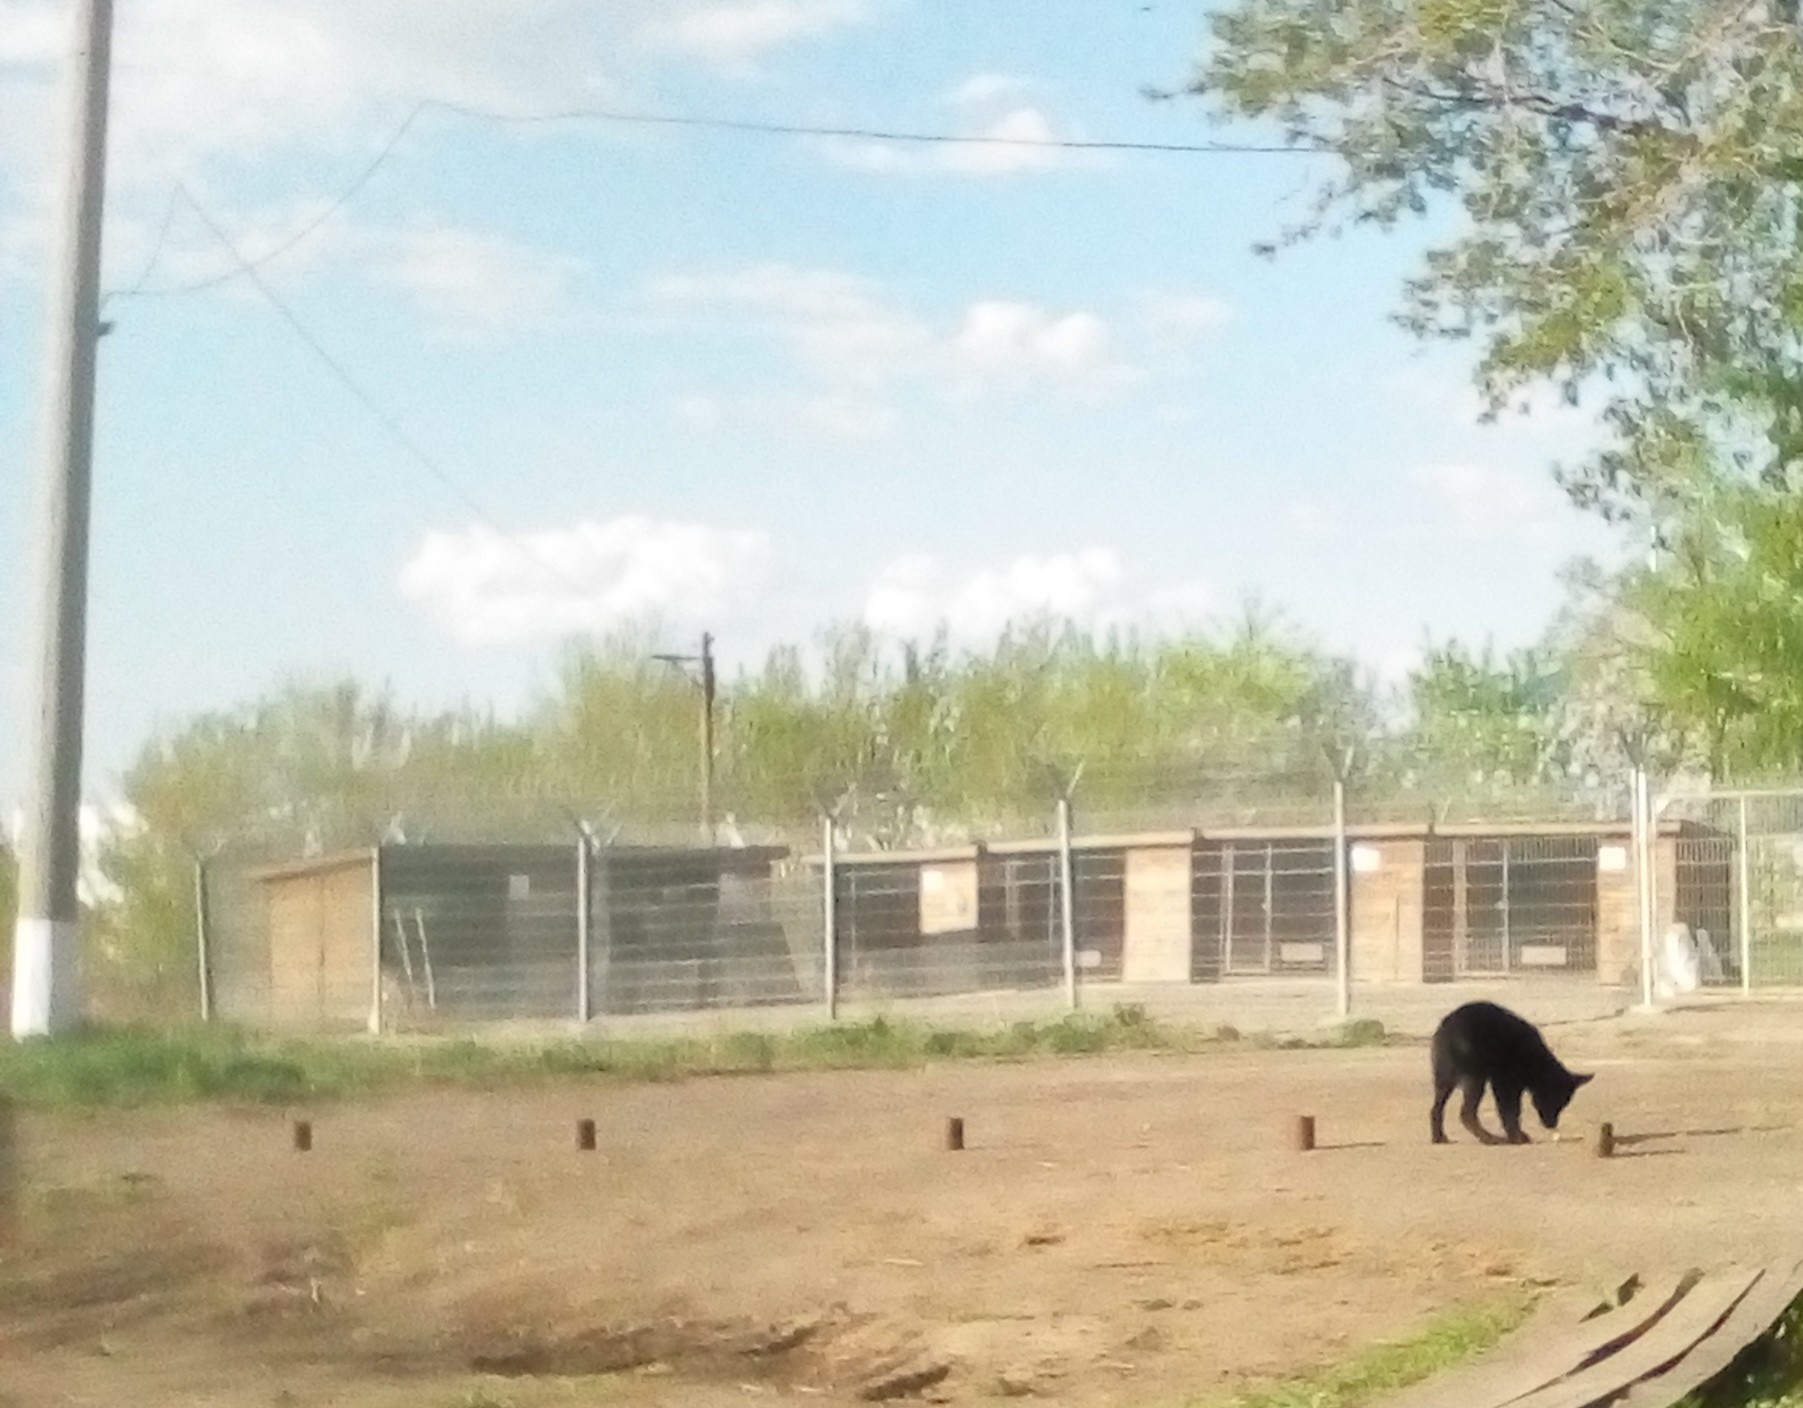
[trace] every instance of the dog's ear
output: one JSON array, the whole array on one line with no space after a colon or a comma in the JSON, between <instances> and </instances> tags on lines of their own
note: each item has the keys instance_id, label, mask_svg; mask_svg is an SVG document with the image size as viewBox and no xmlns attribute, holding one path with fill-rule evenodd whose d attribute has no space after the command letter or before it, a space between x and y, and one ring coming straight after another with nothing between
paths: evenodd
<instances>
[{"instance_id":1,"label":"dog's ear","mask_svg":"<svg viewBox=\"0 0 1803 1408\"><path fill-rule=\"evenodd\" d=\"M1593 1073L1573 1074L1573 1086L1574 1090L1590 1082L1593 1078Z\"/></svg>"}]
</instances>

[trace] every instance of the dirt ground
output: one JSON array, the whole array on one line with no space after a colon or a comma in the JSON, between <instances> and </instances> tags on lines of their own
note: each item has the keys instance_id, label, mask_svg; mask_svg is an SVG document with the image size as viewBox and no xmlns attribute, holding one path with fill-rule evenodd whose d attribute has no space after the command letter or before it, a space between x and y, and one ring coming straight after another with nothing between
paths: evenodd
<instances>
[{"instance_id":1,"label":"dirt ground","mask_svg":"<svg viewBox=\"0 0 1803 1408\"><path fill-rule=\"evenodd\" d=\"M1564 1026L1548 1033L1574 1066L1599 1073L1575 1103L1564 1142L1509 1148L1428 1144L1426 1050L1281 1051L1233 1047L1205 1055L706 1080L634 1088L595 1082L521 1094L432 1093L319 1112L192 1111L26 1119L26 1240L0 1255L0 1405L425 1408L488 1405L806 1405L911 1397L976 1405L1017 1399L1153 1408L1340 1359L1459 1303L1523 1283L1605 1285L1634 1270L1800 1255L1803 1226L1803 1006ZM1625 1138L1617 1159L1595 1159L1588 1140L1604 1118ZM288 1119L315 1113L314 1151L292 1151ZM1319 1149L1290 1148L1294 1115L1318 1118ZM967 1150L942 1148L948 1115L966 1120ZM575 1120L596 1119L600 1149L576 1149Z\"/></svg>"}]
</instances>

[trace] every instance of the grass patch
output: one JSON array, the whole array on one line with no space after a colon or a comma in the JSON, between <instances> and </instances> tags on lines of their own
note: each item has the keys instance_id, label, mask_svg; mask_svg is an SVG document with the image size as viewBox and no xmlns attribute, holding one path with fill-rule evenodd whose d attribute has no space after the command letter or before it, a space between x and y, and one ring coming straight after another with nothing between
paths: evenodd
<instances>
[{"instance_id":1,"label":"grass patch","mask_svg":"<svg viewBox=\"0 0 1803 1408\"><path fill-rule=\"evenodd\" d=\"M1163 1024L1137 1005L1118 1005L1106 1014L1083 1013L989 1028L951 1029L882 1018L768 1033L749 1032L637 1039L575 1038L535 1043L432 1038L373 1041L361 1038L292 1040L218 1027L96 1030L53 1040L0 1045L0 1093L29 1108L72 1111L205 1103L283 1106L344 1100L394 1090L432 1086L490 1089L579 1077L659 1082L693 1076L812 1070L912 1068L939 1061L1012 1061L1147 1051L1198 1052L1241 1040L1238 1031ZM1362 1045L1385 1039L1380 1023L1352 1023L1299 1046Z\"/></svg>"},{"instance_id":2,"label":"grass patch","mask_svg":"<svg viewBox=\"0 0 1803 1408\"><path fill-rule=\"evenodd\" d=\"M1803 1303L1796 1303L1781 1317L1771 1332L1750 1344L1723 1373L1711 1383L1681 1400L1678 1408L1803 1408Z\"/></svg>"},{"instance_id":3,"label":"grass patch","mask_svg":"<svg viewBox=\"0 0 1803 1408\"><path fill-rule=\"evenodd\" d=\"M1406 1339L1370 1347L1344 1363L1228 1398L1192 1399L1189 1408L1355 1408L1399 1391L1472 1358L1498 1343L1525 1320L1533 1305L1533 1297L1525 1293L1462 1308L1432 1320L1420 1332Z\"/></svg>"}]
</instances>

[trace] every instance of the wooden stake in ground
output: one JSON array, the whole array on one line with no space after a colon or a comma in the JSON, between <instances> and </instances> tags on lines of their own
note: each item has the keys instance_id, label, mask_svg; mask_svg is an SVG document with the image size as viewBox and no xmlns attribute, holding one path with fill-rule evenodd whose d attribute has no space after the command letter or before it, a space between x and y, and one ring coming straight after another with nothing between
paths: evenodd
<instances>
[{"instance_id":1,"label":"wooden stake in ground","mask_svg":"<svg viewBox=\"0 0 1803 1408\"><path fill-rule=\"evenodd\" d=\"M1316 1146L1316 1126L1315 1117L1308 1115L1296 1116L1294 1131L1294 1144L1297 1151L1306 1152L1314 1150Z\"/></svg>"}]
</instances>

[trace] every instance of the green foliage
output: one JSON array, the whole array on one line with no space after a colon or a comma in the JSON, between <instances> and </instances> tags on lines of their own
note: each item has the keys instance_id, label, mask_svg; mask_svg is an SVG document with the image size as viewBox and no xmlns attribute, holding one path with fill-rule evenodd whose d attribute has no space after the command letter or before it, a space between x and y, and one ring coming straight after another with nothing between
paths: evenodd
<instances>
[{"instance_id":1,"label":"green foliage","mask_svg":"<svg viewBox=\"0 0 1803 1408\"><path fill-rule=\"evenodd\" d=\"M1413 726L1407 741L1410 752L1471 780L1497 779L1513 783L1536 782L1553 773L1564 775L1566 760L1557 735L1557 718L1562 699L1561 685L1547 650L1523 649L1498 662L1488 646L1479 654L1453 640L1430 646L1408 682Z\"/></svg>"},{"instance_id":2,"label":"green foliage","mask_svg":"<svg viewBox=\"0 0 1803 1408\"><path fill-rule=\"evenodd\" d=\"M1793 1304L1772 1330L1749 1345L1726 1370L1704 1387L1684 1398L1678 1408L1803 1408L1803 1307Z\"/></svg>"},{"instance_id":3,"label":"green foliage","mask_svg":"<svg viewBox=\"0 0 1803 1408\"><path fill-rule=\"evenodd\" d=\"M1792 24L1775 23L1767 7L1654 0L1575 6L1556 0L1240 0L1212 16L1213 41L1195 85L1219 116L1274 123L1299 144L1323 147L1340 157L1341 174L1321 187L1314 217L1289 234L1299 239L1347 220L1385 225L1455 203L1463 216L1457 237L1435 248L1409 289L1403 320L1419 332L1480 339L1483 380L1498 407L1531 382L1549 379L1569 392L1607 378L1623 457L1591 464L1578 478L1597 502L1654 505L1673 489L1661 476L1681 466L1685 445L1708 444L1720 468L1736 421L1790 410L1796 384L1797 148L1803 129L1803 59ZM1768 463L1785 441L1769 424L1746 464Z\"/></svg>"},{"instance_id":4,"label":"green foliage","mask_svg":"<svg viewBox=\"0 0 1803 1408\"><path fill-rule=\"evenodd\" d=\"M738 1032L705 1037L489 1044L466 1039L409 1044L281 1040L218 1027L96 1029L53 1042L0 1045L0 1091L31 1108L78 1110L212 1102L286 1107L351 1099L389 1090L434 1085L495 1090L550 1080L599 1077L646 1082L696 1076L835 1069L910 1068L941 1060L1022 1060L1128 1051L1206 1051L1231 1038L1158 1022L1136 1007L1119 1007L1107 1015L1084 1014L977 1029L948 1029L878 1018L774 1033Z\"/></svg>"},{"instance_id":5,"label":"green foliage","mask_svg":"<svg viewBox=\"0 0 1803 1408\"><path fill-rule=\"evenodd\" d=\"M1514 1292L1504 1297L1453 1310L1435 1319L1418 1334L1399 1341L1376 1345L1347 1361L1318 1372L1230 1398L1191 1400L1192 1408L1353 1408L1379 1400L1479 1355L1523 1323L1532 1307L1532 1297Z\"/></svg>"},{"instance_id":6,"label":"green foliage","mask_svg":"<svg viewBox=\"0 0 1803 1408\"><path fill-rule=\"evenodd\" d=\"M1659 570L1643 573L1624 584L1623 595L1645 619L1654 638L1647 655L1655 689L1671 711L1707 741L1708 764L1714 774L1803 766L1803 497L1744 488L1716 495L1710 520L1687 531Z\"/></svg>"},{"instance_id":7,"label":"green foliage","mask_svg":"<svg viewBox=\"0 0 1803 1408\"><path fill-rule=\"evenodd\" d=\"M1632 572L1586 633L1598 656L1566 734L1577 753L1640 753L1712 766L1796 766L1803 636L1794 609L1803 449L1803 161L1803 57L1794 7L1638 0L1576 5L1555 0L1234 0L1211 16L1212 41L1194 85L1217 117L1275 125L1296 143L1333 152L1338 172L1319 186L1312 214L1279 243L1353 225L1431 216L1442 237L1407 286L1400 321L1421 336L1472 339L1492 414L1541 387L1600 399L1607 436L1597 454L1558 473L1577 502L1660 540L1672 554L1645 582ZM1494 738L1468 740L1478 756L1517 771L1528 760Z\"/></svg>"}]
</instances>

